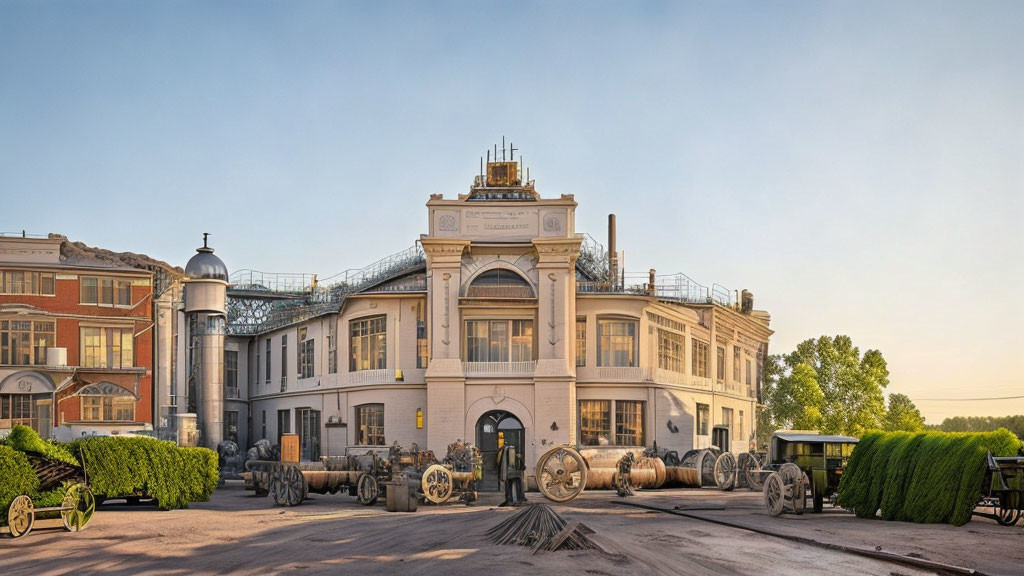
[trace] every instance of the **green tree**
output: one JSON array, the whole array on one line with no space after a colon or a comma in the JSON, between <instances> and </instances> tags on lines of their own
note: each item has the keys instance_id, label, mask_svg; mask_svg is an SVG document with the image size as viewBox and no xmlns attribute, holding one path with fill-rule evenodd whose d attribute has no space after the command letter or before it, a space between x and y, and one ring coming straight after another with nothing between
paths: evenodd
<instances>
[{"instance_id":1,"label":"green tree","mask_svg":"<svg viewBox=\"0 0 1024 576\"><path fill-rule=\"evenodd\" d=\"M924 430L924 418L909 397L903 394L894 393L889 395L889 406L881 422L883 431L899 431L918 432Z\"/></svg>"},{"instance_id":2,"label":"green tree","mask_svg":"<svg viewBox=\"0 0 1024 576\"><path fill-rule=\"evenodd\" d=\"M883 390L888 384L888 370L882 354L876 350L869 350L862 355L848 336L840 335L833 338L826 336L801 342L792 353L773 358L778 370L771 375L766 361L765 380L762 387L763 413L759 415L759 425L764 424L765 428L759 428L759 438L762 444L775 429L791 428L800 429L817 429L826 434L846 434L858 436L870 429L879 428L886 410Z\"/></svg>"}]
</instances>

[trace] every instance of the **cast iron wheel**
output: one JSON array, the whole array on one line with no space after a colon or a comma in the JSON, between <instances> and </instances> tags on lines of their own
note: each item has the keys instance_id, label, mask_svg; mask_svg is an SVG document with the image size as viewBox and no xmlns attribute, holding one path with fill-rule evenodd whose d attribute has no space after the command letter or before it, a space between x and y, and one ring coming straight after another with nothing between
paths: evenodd
<instances>
[{"instance_id":1,"label":"cast iron wheel","mask_svg":"<svg viewBox=\"0 0 1024 576\"><path fill-rule=\"evenodd\" d=\"M371 506L377 502L379 495L379 485L375 477L370 474L362 474L357 481L357 501L364 506Z\"/></svg>"},{"instance_id":2,"label":"cast iron wheel","mask_svg":"<svg viewBox=\"0 0 1024 576\"><path fill-rule=\"evenodd\" d=\"M778 516L783 513L785 506L785 486L781 476L776 472L771 472L765 481L763 490L765 507L770 516Z\"/></svg>"},{"instance_id":3,"label":"cast iron wheel","mask_svg":"<svg viewBox=\"0 0 1024 576\"><path fill-rule=\"evenodd\" d=\"M32 529L34 522L34 506L30 497L26 495L18 495L11 503L8 510L8 528L10 533L13 538L18 538L28 534Z\"/></svg>"},{"instance_id":4,"label":"cast iron wheel","mask_svg":"<svg viewBox=\"0 0 1024 576\"><path fill-rule=\"evenodd\" d=\"M736 482L736 459L731 453L725 452L716 458L714 468L715 481L718 488L724 491L730 491L734 489Z\"/></svg>"},{"instance_id":5,"label":"cast iron wheel","mask_svg":"<svg viewBox=\"0 0 1024 576\"><path fill-rule=\"evenodd\" d=\"M61 505L65 509L60 512L62 521L66 531L77 532L85 529L89 523L95 511L96 501L90 489L85 484L75 484L69 487Z\"/></svg>"},{"instance_id":6,"label":"cast iron wheel","mask_svg":"<svg viewBox=\"0 0 1024 576\"><path fill-rule=\"evenodd\" d=\"M436 504L440 504L448 500L451 495L453 488L453 482L451 471L439 464L434 464L427 468L422 477L421 486L425 498L429 501Z\"/></svg>"},{"instance_id":7,"label":"cast iron wheel","mask_svg":"<svg viewBox=\"0 0 1024 576\"><path fill-rule=\"evenodd\" d=\"M277 467L276 474L272 474L272 482L271 493L277 505L294 506L301 503L305 492L305 481L300 470L297 466L284 465Z\"/></svg>"},{"instance_id":8,"label":"cast iron wheel","mask_svg":"<svg viewBox=\"0 0 1024 576\"><path fill-rule=\"evenodd\" d=\"M572 500L580 494L585 488L588 474L586 462L577 450L567 446L557 446L547 452L539 459L535 470L538 487L544 496L550 500L557 502L564 502Z\"/></svg>"}]
</instances>

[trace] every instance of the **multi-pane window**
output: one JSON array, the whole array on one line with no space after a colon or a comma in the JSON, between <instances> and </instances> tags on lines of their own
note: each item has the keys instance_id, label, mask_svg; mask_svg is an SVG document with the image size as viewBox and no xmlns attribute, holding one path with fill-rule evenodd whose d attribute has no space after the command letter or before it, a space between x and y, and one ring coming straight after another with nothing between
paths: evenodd
<instances>
[{"instance_id":1,"label":"multi-pane window","mask_svg":"<svg viewBox=\"0 0 1024 576\"><path fill-rule=\"evenodd\" d=\"M264 380L266 385L269 386L271 381L271 339L267 337L265 344L265 365Z\"/></svg>"},{"instance_id":2,"label":"multi-pane window","mask_svg":"<svg viewBox=\"0 0 1024 576\"><path fill-rule=\"evenodd\" d=\"M314 376L315 340L309 339L301 342L299 349L300 353L299 368L299 378L310 378Z\"/></svg>"},{"instance_id":3,"label":"multi-pane window","mask_svg":"<svg viewBox=\"0 0 1024 576\"><path fill-rule=\"evenodd\" d=\"M746 379L745 377L746 382L746 386L750 387L752 384L752 370L751 361L747 358L745 361Z\"/></svg>"},{"instance_id":4,"label":"multi-pane window","mask_svg":"<svg viewBox=\"0 0 1024 576\"><path fill-rule=\"evenodd\" d=\"M737 439L743 441L741 440L746 440L745 431L745 424L744 413L743 409L738 411L737 432Z\"/></svg>"},{"instance_id":5,"label":"multi-pane window","mask_svg":"<svg viewBox=\"0 0 1024 576\"><path fill-rule=\"evenodd\" d=\"M386 315L350 321L351 350L350 371L386 369Z\"/></svg>"},{"instance_id":6,"label":"multi-pane window","mask_svg":"<svg viewBox=\"0 0 1024 576\"><path fill-rule=\"evenodd\" d=\"M37 295L55 295L55 273L23 271L2 271L0 275L0 294Z\"/></svg>"},{"instance_id":7,"label":"multi-pane window","mask_svg":"<svg viewBox=\"0 0 1024 576\"><path fill-rule=\"evenodd\" d=\"M466 362L524 362L533 360L533 320L474 320L466 322Z\"/></svg>"},{"instance_id":8,"label":"multi-pane window","mask_svg":"<svg viewBox=\"0 0 1024 576\"><path fill-rule=\"evenodd\" d=\"M82 327L81 332L81 363L82 367L101 368L130 368L134 366L133 353L133 329L127 328Z\"/></svg>"},{"instance_id":9,"label":"multi-pane window","mask_svg":"<svg viewBox=\"0 0 1024 576\"><path fill-rule=\"evenodd\" d=\"M287 353L288 341L287 334L283 334L281 337L280 372L281 376L280 375L281 392L287 391Z\"/></svg>"},{"instance_id":10,"label":"multi-pane window","mask_svg":"<svg viewBox=\"0 0 1024 576\"><path fill-rule=\"evenodd\" d=\"M576 358L576 366L581 367L586 366L586 318L577 318L576 323L576 350L575 354Z\"/></svg>"},{"instance_id":11,"label":"multi-pane window","mask_svg":"<svg viewBox=\"0 0 1024 576\"><path fill-rule=\"evenodd\" d=\"M298 428L300 452L300 460L305 461L319 461L320 457L320 431L321 415L320 411L309 408L298 408L296 411L296 417Z\"/></svg>"},{"instance_id":12,"label":"multi-pane window","mask_svg":"<svg viewBox=\"0 0 1024 576\"><path fill-rule=\"evenodd\" d=\"M629 320L598 319L598 366L615 367L628 367L637 366L637 340L636 336L637 322Z\"/></svg>"},{"instance_id":13,"label":"multi-pane window","mask_svg":"<svg viewBox=\"0 0 1024 576\"><path fill-rule=\"evenodd\" d=\"M381 446L385 445L384 427L384 404L364 404L356 407L356 418L359 426L357 444L367 446Z\"/></svg>"},{"instance_id":14,"label":"multi-pane window","mask_svg":"<svg viewBox=\"0 0 1024 576\"><path fill-rule=\"evenodd\" d=\"M131 280L106 277L81 277L80 284L80 303L89 304L127 306L131 305Z\"/></svg>"},{"instance_id":15,"label":"multi-pane window","mask_svg":"<svg viewBox=\"0 0 1024 576\"><path fill-rule=\"evenodd\" d=\"M684 354L684 339L683 335L663 329L658 329L658 365L660 369L681 373L685 371Z\"/></svg>"},{"instance_id":16,"label":"multi-pane window","mask_svg":"<svg viewBox=\"0 0 1024 576\"><path fill-rule=\"evenodd\" d=\"M228 440L238 444L238 411L225 411L223 427L224 427L223 436L224 440Z\"/></svg>"},{"instance_id":17,"label":"multi-pane window","mask_svg":"<svg viewBox=\"0 0 1024 576\"><path fill-rule=\"evenodd\" d=\"M644 446L644 429L644 401L631 401L617 400L615 412L616 445L623 446Z\"/></svg>"},{"instance_id":18,"label":"multi-pane window","mask_svg":"<svg viewBox=\"0 0 1024 576\"><path fill-rule=\"evenodd\" d=\"M280 446L282 435L291 432L291 411L287 409L283 410L278 410L278 428L277 445Z\"/></svg>"},{"instance_id":19,"label":"multi-pane window","mask_svg":"<svg viewBox=\"0 0 1024 576\"><path fill-rule=\"evenodd\" d=\"M55 346L55 321L1 320L0 325L0 365L46 365L46 348Z\"/></svg>"},{"instance_id":20,"label":"multi-pane window","mask_svg":"<svg viewBox=\"0 0 1024 576\"><path fill-rule=\"evenodd\" d=\"M530 298L534 297L533 291L529 283L515 272L499 268L485 272L476 277L466 291L466 297L499 298Z\"/></svg>"},{"instance_id":21,"label":"multi-pane window","mask_svg":"<svg viewBox=\"0 0 1024 576\"><path fill-rule=\"evenodd\" d=\"M28 394L5 394L0 396L0 420L10 420L10 425L25 425L33 428L39 415L38 413L40 409L46 410L49 406L40 408L37 407L32 396Z\"/></svg>"},{"instance_id":22,"label":"multi-pane window","mask_svg":"<svg viewBox=\"0 0 1024 576\"><path fill-rule=\"evenodd\" d=\"M733 381L737 382L737 383L741 381L740 348L737 346L733 346Z\"/></svg>"},{"instance_id":23,"label":"multi-pane window","mask_svg":"<svg viewBox=\"0 0 1024 576\"><path fill-rule=\"evenodd\" d=\"M725 379L726 355L724 347L717 347L717 364L716 379L719 381L724 381Z\"/></svg>"},{"instance_id":24,"label":"multi-pane window","mask_svg":"<svg viewBox=\"0 0 1024 576\"><path fill-rule=\"evenodd\" d=\"M231 398L239 398L238 381L238 352L231 350L225 350L224 355L224 367L225 373L224 378L224 382L226 393L226 397Z\"/></svg>"},{"instance_id":25,"label":"multi-pane window","mask_svg":"<svg viewBox=\"0 0 1024 576\"><path fill-rule=\"evenodd\" d=\"M708 378L708 366L709 344L705 342L695 339L691 339L692 375L705 378Z\"/></svg>"},{"instance_id":26,"label":"multi-pane window","mask_svg":"<svg viewBox=\"0 0 1024 576\"><path fill-rule=\"evenodd\" d=\"M709 426L710 412L709 405L700 403L696 403L697 431L697 435L709 435Z\"/></svg>"},{"instance_id":27,"label":"multi-pane window","mask_svg":"<svg viewBox=\"0 0 1024 576\"><path fill-rule=\"evenodd\" d=\"M579 404L580 426L580 444L586 446L644 446L644 402L621 400L580 400Z\"/></svg>"},{"instance_id":28,"label":"multi-pane window","mask_svg":"<svg viewBox=\"0 0 1024 576\"><path fill-rule=\"evenodd\" d=\"M579 404L580 416L580 444L586 446L611 445L611 403L607 400L581 400Z\"/></svg>"},{"instance_id":29,"label":"multi-pane window","mask_svg":"<svg viewBox=\"0 0 1024 576\"><path fill-rule=\"evenodd\" d=\"M418 302L416 306L416 316L417 320L416 325L417 349L417 368L428 368L428 351L427 328L424 302Z\"/></svg>"},{"instance_id":30,"label":"multi-pane window","mask_svg":"<svg viewBox=\"0 0 1024 576\"><path fill-rule=\"evenodd\" d=\"M85 386L79 393L81 409L81 420L86 421L115 421L130 422L135 420L136 397L126 390L107 382Z\"/></svg>"},{"instance_id":31,"label":"multi-pane window","mask_svg":"<svg viewBox=\"0 0 1024 576\"><path fill-rule=\"evenodd\" d=\"M722 426L732 431L733 421L733 409L724 407L722 409Z\"/></svg>"},{"instance_id":32,"label":"multi-pane window","mask_svg":"<svg viewBox=\"0 0 1024 576\"><path fill-rule=\"evenodd\" d=\"M332 318L328 320L328 334L327 338L328 356L328 373L333 374L337 372L337 323L336 319Z\"/></svg>"}]
</instances>

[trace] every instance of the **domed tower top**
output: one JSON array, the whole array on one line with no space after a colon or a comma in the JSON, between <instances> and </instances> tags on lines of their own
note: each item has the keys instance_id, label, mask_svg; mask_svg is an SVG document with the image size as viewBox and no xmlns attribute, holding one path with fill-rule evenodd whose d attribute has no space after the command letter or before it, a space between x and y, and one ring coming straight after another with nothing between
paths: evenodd
<instances>
[{"instance_id":1,"label":"domed tower top","mask_svg":"<svg viewBox=\"0 0 1024 576\"><path fill-rule=\"evenodd\" d=\"M220 258L214 255L214 250L207 245L207 241L208 233L203 233L203 246L197 249L197 253L188 262L185 268L185 273L188 278L192 280L218 280L228 282L228 271L226 266Z\"/></svg>"}]
</instances>

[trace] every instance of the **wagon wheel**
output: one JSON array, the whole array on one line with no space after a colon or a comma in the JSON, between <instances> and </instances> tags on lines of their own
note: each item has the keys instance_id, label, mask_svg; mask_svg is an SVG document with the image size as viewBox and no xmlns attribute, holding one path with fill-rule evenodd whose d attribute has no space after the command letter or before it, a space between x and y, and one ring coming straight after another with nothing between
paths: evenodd
<instances>
[{"instance_id":1,"label":"wagon wheel","mask_svg":"<svg viewBox=\"0 0 1024 576\"><path fill-rule=\"evenodd\" d=\"M778 472L771 472L765 481L763 490L765 507L770 516L778 516L783 513L785 506L785 486L782 478Z\"/></svg>"},{"instance_id":2,"label":"wagon wheel","mask_svg":"<svg viewBox=\"0 0 1024 576\"><path fill-rule=\"evenodd\" d=\"M9 507L7 516L9 532L14 539L25 535L31 532L34 522L35 515L33 502L29 496L25 495L18 495L11 503Z\"/></svg>"},{"instance_id":3,"label":"wagon wheel","mask_svg":"<svg viewBox=\"0 0 1024 576\"><path fill-rule=\"evenodd\" d=\"M778 472L781 477L784 484L792 498L793 511L798 514L802 513L805 507L805 500L806 496L805 485L807 482L807 477L801 468L797 465L793 463L785 463L780 468Z\"/></svg>"},{"instance_id":4,"label":"wagon wheel","mask_svg":"<svg viewBox=\"0 0 1024 576\"><path fill-rule=\"evenodd\" d=\"M426 499L436 504L440 504L448 500L451 495L453 488L453 481L451 471L439 464L433 464L427 468L422 477L421 486Z\"/></svg>"},{"instance_id":5,"label":"wagon wheel","mask_svg":"<svg viewBox=\"0 0 1024 576\"><path fill-rule=\"evenodd\" d=\"M305 492L305 480L300 470L295 466L286 465L277 468L277 473L272 476L272 485L271 492L276 504L287 506L294 506L301 503Z\"/></svg>"},{"instance_id":6,"label":"wagon wheel","mask_svg":"<svg viewBox=\"0 0 1024 576\"><path fill-rule=\"evenodd\" d=\"M1015 508L999 505L998 504L995 508L997 522L1001 525L1006 526L1011 526L1017 523L1021 516L1021 511Z\"/></svg>"},{"instance_id":7,"label":"wagon wheel","mask_svg":"<svg viewBox=\"0 0 1024 576\"><path fill-rule=\"evenodd\" d=\"M85 529L90 521L95 510L96 502L91 490L85 484L75 484L69 487L61 504L63 509L60 513L63 524L66 530L73 532L77 532Z\"/></svg>"},{"instance_id":8,"label":"wagon wheel","mask_svg":"<svg viewBox=\"0 0 1024 576\"><path fill-rule=\"evenodd\" d=\"M749 455L742 469L743 476L748 488L753 491L760 491L763 489L762 472L759 461L753 455Z\"/></svg>"},{"instance_id":9,"label":"wagon wheel","mask_svg":"<svg viewBox=\"0 0 1024 576\"><path fill-rule=\"evenodd\" d=\"M736 458L730 453L726 452L719 455L715 462L714 469L715 482L719 489L726 491L730 491L734 489L737 478Z\"/></svg>"},{"instance_id":10,"label":"wagon wheel","mask_svg":"<svg viewBox=\"0 0 1024 576\"><path fill-rule=\"evenodd\" d=\"M371 506L377 502L379 495L379 485L375 477L371 474L361 474L357 481L357 491L356 496L359 503L366 506Z\"/></svg>"},{"instance_id":11,"label":"wagon wheel","mask_svg":"<svg viewBox=\"0 0 1024 576\"><path fill-rule=\"evenodd\" d=\"M587 464L579 452L569 446L560 446L551 449L542 456L538 462L535 469L538 488L547 499L557 502L565 502L573 499L579 495L586 486L587 478Z\"/></svg>"}]
</instances>

